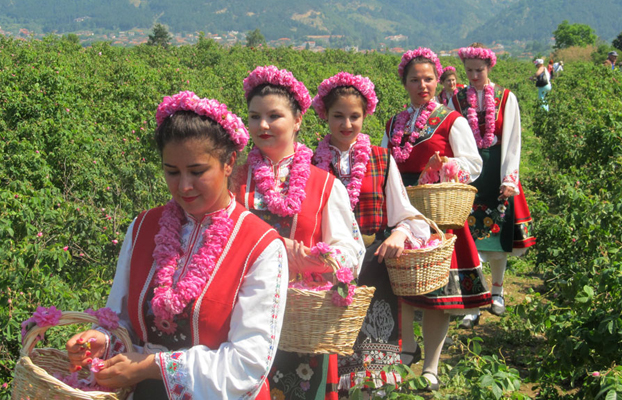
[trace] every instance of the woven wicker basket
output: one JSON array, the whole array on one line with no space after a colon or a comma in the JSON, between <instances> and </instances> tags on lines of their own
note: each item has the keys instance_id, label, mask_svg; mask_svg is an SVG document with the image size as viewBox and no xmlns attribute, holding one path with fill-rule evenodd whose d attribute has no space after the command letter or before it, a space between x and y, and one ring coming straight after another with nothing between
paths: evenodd
<instances>
[{"instance_id":1,"label":"woven wicker basket","mask_svg":"<svg viewBox=\"0 0 622 400\"><path fill-rule=\"evenodd\" d=\"M42 335L50 327L41 327L35 326L27 332L14 373L12 399L78 399L101 400L124 400L130 393L132 388L125 388L115 392L87 391L76 389L53 377L55 373L67 374L70 366L66 351L50 348L34 349L38 335ZM98 324L97 318L88 314L80 312L63 312L59 322L58 326L70 325L79 323L92 324ZM128 349L132 349L132 343L126 330L120 327L112 332L119 337ZM89 374L88 370L83 370L86 378Z\"/></svg>"},{"instance_id":2,"label":"woven wicker basket","mask_svg":"<svg viewBox=\"0 0 622 400\"><path fill-rule=\"evenodd\" d=\"M348 307L333 306L332 299L333 291L315 291L292 288L288 288L287 299L284 320L278 349L285 351L313 354L330 354L349 355L353 353L353 347L372 299L375 288L363 286L356 288L353 301ZM335 271L340 267L333 259L326 260Z\"/></svg>"},{"instance_id":3,"label":"woven wicker basket","mask_svg":"<svg viewBox=\"0 0 622 400\"><path fill-rule=\"evenodd\" d=\"M477 189L470 185L454 182L447 182L445 183L431 184L407 187L406 189L411 202L414 207L424 215L435 222L442 229L457 229L462 228L471 211Z\"/></svg>"},{"instance_id":4,"label":"woven wicker basket","mask_svg":"<svg viewBox=\"0 0 622 400\"><path fill-rule=\"evenodd\" d=\"M393 292L398 296L414 296L428 293L443 287L448 283L450 266L456 238L454 234L444 234L434 222L421 215L417 215L414 219L424 220L438 232L431 237L440 239L441 243L439 247L409 250L404 250L400 258L390 258L385 260Z\"/></svg>"}]
</instances>

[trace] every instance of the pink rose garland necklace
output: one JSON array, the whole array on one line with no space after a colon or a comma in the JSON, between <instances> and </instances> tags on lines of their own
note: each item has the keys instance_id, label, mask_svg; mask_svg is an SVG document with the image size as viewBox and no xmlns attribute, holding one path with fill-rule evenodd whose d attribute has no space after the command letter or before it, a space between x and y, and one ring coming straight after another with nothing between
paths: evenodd
<instances>
[{"instance_id":1,"label":"pink rose garland necklace","mask_svg":"<svg viewBox=\"0 0 622 400\"><path fill-rule=\"evenodd\" d=\"M221 254L230 235L233 224L227 213L226 209L218 211L211 216L212 222L209 228L203 232L203 242L201 248L192 258L185 275L173 288L173 279L180 259L181 247L181 233L182 221L185 217L181 207L172 199L165 207L159 222L160 230L155 237L155 248L153 255L156 265L156 269L154 295L151 304L155 316L170 321L176 315L180 314L191 301L197 298L210 278L218 258Z\"/></svg>"},{"instance_id":2,"label":"pink rose garland necklace","mask_svg":"<svg viewBox=\"0 0 622 400\"><path fill-rule=\"evenodd\" d=\"M485 126L485 133L483 139L480 132L479 123L477 114L478 100L477 92L475 88L471 86L467 89L467 99L469 106L467 113L467 118L477 144L478 148L488 148L493 144L495 127L495 109L494 86L491 84L487 84L484 89Z\"/></svg>"},{"instance_id":3,"label":"pink rose garland necklace","mask_svg":"<svg viewBox=\"0 0 622 400\"><path fill-rule=\"evenodd\" d=\"M264 159L260 151L257 147L253 148L248 156L249 167L256 184L257 191L264 197L269 211L282 217L295 215L300 212L302 203L306 197L305 187L310 174L311 159L314 153L301 143L297 143L293 160L289 176L289 185L287 195L283 197L280 191L275 190L276 184L272 169Z\"/></svg>"},{"instance_id":4,"label":"pink rose garland necklace","mask_svg":"<svg viewBox=\"0 0 622 400\"><path fill-rule=\"evenodd\" d=\"M353 164L351 166L351 179L346 188L349 195L352 211L358 203L363 179L365 175L371 152L371 143L368 135L363 134L359 134L352 149ZM329 172L330 165L332 160L332 153L329 146L331 136L329 133L318 145L314 158L317 167Z\"/></svg>"},{"instance_id":5,"label":"pink rose garland necklace","mask_svg":"<svg viewBox=\"0 0 622 400\"><path fill-rule=\"evenodd\" d=\"M403 163L408 159L413 148L413 144L420 137L420 131L424 128L431 113L432 113L438 104L433 101L429 101L426 105L419 107L420 113L415 122L415 126L410 133L410 137L406 142L403 147L400 147L403 135L408 134L406 131L406 124L410 118L410 114L414 112L414 110L412 106L398 114L395 121L394 132L391 138L391 142L393 145L392 154L397 163Z\"/></svg>"}]
</instances>

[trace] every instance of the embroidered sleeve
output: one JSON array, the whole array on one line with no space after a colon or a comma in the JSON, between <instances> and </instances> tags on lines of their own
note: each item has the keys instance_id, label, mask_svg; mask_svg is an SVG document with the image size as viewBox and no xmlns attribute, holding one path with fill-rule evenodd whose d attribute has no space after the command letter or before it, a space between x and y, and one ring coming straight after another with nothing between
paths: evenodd
<instances>
[{"instance_id":1,"label":"embroidered sleeve","mask_svg":"<svg viewBox=\"0 0 622 400\"><path fill-rule=\"evenodd\" d=\"M472 181L471 176L471 175L468 170L468 166L464 165L459 159L454 159L455 163L457 164L459 169L457 174L458 182L467 184L471 182Z\"/></svg>"},{"instance_id":2,"label":"embroidered sleeve","mask_svg":"<svg viewBox=\"0 0 622 400\"><path fill-rule=\"evenodd\" d=\"M463 183L470 183L479 177L482 167L482 160L476 145L474 137L466 119L463 117L457 117L450 130L449 139L453 154L453 159L458 165L461 172L458 175L459 181Z\"/></svg>"},{"instance_id":3,"label":"embroidered sleeve","mask_svg":"<svg viewBox=\"0 0 622 400\"><path fill-rule=\"evenodd\" d=\"M520 194L519 186L518 185L519 181L519 177L518 170L514 170L511 174L507 175L504 177L502 182L501 187L506 186L511 187L514 191L514 195L516 195Z\"/></svg>"},{"instance_id":4,"label":"embroidered sleeve","mask_svg":"<svg viewBox=\"0 0 622 400\"><path fill-rule=\"evenodd\" d=\"M240 288L237 300L232 313L227 341L214 349L201 345L196 345L184 351L164 352L158 353L156 357L167 392L170 399L186 400L256 398L271 368L278 345L282 324L287 290L288 270L285 248L281 240L274 240L264 250L248 271Z\"/></svg>"},{"instance_id":5,"label":"embroidered sleeve","mask_svg":"<svg viewBox=\"0 0 622 400\"><path fill-rule=\"evenodd\" d=\"M104 355L100 358L106 360L115 356L115 355L123 353L129 351L120 339L109 331L102 327L96 327L95 330L99 331L105 335L105 341L106 339Z\"/></svg>"},{"instance_id":6,"label":"embroidered sleeve","mask_svg":"<svg viewBox=\"0 0 622 400\"><path fill-rule=\"evenodd\" d=\"M173 352L165 352L157 353L155 358L156 362L159 366L163 382L166 389L168 398L174 400L189 400L193 399L192 387L189 378L189 370L187 361L186 352L182 351L177 351Z\"/></svg>"}]
</instances>

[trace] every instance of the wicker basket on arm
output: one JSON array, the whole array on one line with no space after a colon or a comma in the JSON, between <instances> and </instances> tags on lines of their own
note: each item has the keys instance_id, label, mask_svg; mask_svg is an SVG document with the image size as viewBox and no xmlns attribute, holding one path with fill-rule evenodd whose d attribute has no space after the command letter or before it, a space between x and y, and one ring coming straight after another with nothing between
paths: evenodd
<instances>
[{"instance_id":1,"label":"wicker basket on arm","mask_svg":"<svg viewBox=\"0 0 622 400\"><path fill-rule=\"evenodd\" d=\"M84 391L71 387L53 376L58 373L67 374L69 370L70 364L66 351L50 348L34 349L39 336L44 334L50 326L40 327L35 325L27 332L14 373L12 399L78 399L101 400L123 400L130 394L131 388L120 389L115 392L89 391ZM94 316L81 312L63 312L57 326L63 326L77 324L98 324L98 319ZM110 331L121 339L127 349L132 349L133 345L127 332L123 327ZM86 369L84 378L90 373Z\"/></svg>"},{"instance_id":2,"label":"wicker basket on arm","mask_svg":"<svg viewBox=\"0 0 622 400\"><path fill-rule=\"evenodd\" d=\"M399 258L390 258L385 261L394 294L398 296L413 296L425 294L441 288L447 284L449 279L449 271L456 238L454 234L446 234L431 220L422 215L418 215L412 218L422 220L429 224L437 233L432 235L431 239L435 238L439 239L441 243L439 247L405 250Z\"/></svg>"},{"instance_id":3,"label":"wicker basket on arm","mask_svg":"<svg viewBox=\"0 0 622 400\"><path fill-rule=\"evenodd\" d=\"M337 306L332 303L333 290L317 291L293 288L288 288L286 306L283 325L278 349L285 351L313 354L330 354L349 355L353 353L353 346L360 330L376 288L363 286L356 288L353 301L350 305L345 307ZM334 273L339 269L339 265L332 257L328 257L324 260L332 267Z\"/></svg>"},{"instance_id":4,"label":"wicker basket on arm","mask_svg":"<svg viewBox=\"0 0 622 400\"><path fill-rule=\"evenodd\" d=\"M435 222L441 230L464 228L464 224L471 212L477 189L470 185L458 182L457 177L452 182L448 182L411 186L406 188L411 204L424 215ZM441 157L443 163L446 163L450 160L446 157Z\"/></svg>"}]
</instances>

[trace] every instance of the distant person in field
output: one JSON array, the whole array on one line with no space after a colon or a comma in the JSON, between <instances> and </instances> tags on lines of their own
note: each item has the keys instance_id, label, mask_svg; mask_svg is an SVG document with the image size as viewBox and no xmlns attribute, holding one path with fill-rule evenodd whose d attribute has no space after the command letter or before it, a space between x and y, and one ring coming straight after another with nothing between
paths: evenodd
<instances>
[{"instance_id":1,"label":"distant person in field","mask_svg":"<svg viewBox=\"0 0 622 400\"><path fill-rule=\"evenodd\" d=\"M446 106L451 102L451 98L456 94L457 94L458 90L465 86L462 84L458 83L456 69L452 66L448 66L443 69L443 72L440 78L440 82L443 87L436 100L440 103Z\"/></svg>"},{"instance_id":2,"label":"distant person in field","mask_svg":"<svg viewBox=\"0 0 622 400\"><path fill-rule=\"evenodd\" d=\"M161 157L165 180L172 198L166 205L142 212L129 226L120 254L114 280L106 305L120 316L120 324L127 329L137 345L134 349L128 349L109 331L100 326L77 334L68 341L66 347L73 372L86 367L96 358L105 359L103 369L93 375L99 385L114 388L134 386L133 399L138 400L193 399L230 399L249 398L267 400L271 398L267 377L278 346L287 295L288 265L285 245L275 230L242 207L227 187L238 154L244 149L249 137L243 121L216 100L200 98L193 93L186 91L164 99L157 111L155 141Z\"/></svg>"},{"instance_id":3,"label":"distant person in field","mask_svg":"<svg viewBox=\"0 0 622 400\"><path fill-rule=\"evenodd\" d=\"M553 72L555 77L558 77L563 70L563 65L564 65L563 61L559 60L561 61L554 63L553 68Z\"/></svg>"},{"instance_id":4,"label":"distant person in field","mask_svg":"<svg viewBox=\"0 0 622 400\"><path fill-rule=\"evenodd\" d=\"M533 61L536 68L536 72L529 79L536 82L534 83L538 89L538 96L542 103L542 107L547 111L549 110L549 106L546 102L546 95L550 92L552 88L551 81L551 77L547 69L544 65L543 59L537 59Z\"/></svg>"},{"instance_id":5,"label":"distant person in field","mask_svg":"<svg viewBox=\"0 0 622 400\"><path fill-rule=\"evenodd\" d=\"M458 113L434 101L439 79L444 71L436 54L426 47L404 53L398 68L402 84L410 100L409 106L387 121L382 146L388 147L395 160L405 185L415 186L419 184L435 183L440 180L440 174L450 173L460 182L468 184L479 177L482 161L467 120ZM443 287L426 294L403 298L401 319L403 352L414 352L417 348L413 333L414 308L423 309L422 327L424 347L424 360L422 374L429 382L428 390L436 390L441 386L437 375L440 357L448 330L451 315L463 315L474 312L490 304L491 296L483 274L476 247L465 220L463 228L446 230L457 237L449 271L449 282ZM441 157L449 158L446 163Z\"/></svg>"},{"instance_id":6,"label":"distant person in field","mask_svg":"<svg viewBox=\"0 0 622 400\"><path fill-rule=\"evenodd\" d=\"M554 62L551 58L547 66L547 70L549 74L551 80L553 80Z\"/></svg>"},{"instance_id":7,"label":"distant person in field","mask_svg":"<svg viewBox=\"0 0 622 400\"><path fill-rule=\"evenodd\" d=\"M368 78L343 72L322 81L312 103L319 117L326 120L330 133L318 144L313 160L313 164L341 180L348 190L351 208L359 225L366 248L365 258L358 279L359 285L375 286L376 290L354 347L354 353L350 356L339 356L339 392L346 396L351 387L368 377L380 386L384 383L394 384L401 381L401 376L394 372L383 372L384 367L402 363L411 365L416 355L400 354L399 306L397 297L393 292L384 259L399 257L405 248L420 248L430 236L430 228L426 222L414 218L421 213L412 206L404 188L396 163L388 149L371 145L369 136L361 132L365 118L374 112L378 100L374 90L374 85ZM390 235L384 233L391 226Z\"/></svg>"},{"instance_id":8,"label":"distant person in field","mask_svg":"<svg viewBox=\"0 0 622 400\"><path fill-rule=\"evenodd\" d=\"M612 70L615 70L616 62L618 57L618 53L616 51L612 51L608 53L608 57L607 58L604 62L604 66Z\"/></svg>"},{"instance_id":9,"label":"distant person in field","mask_svg":"<svg viewBox=\"0 0 622 400\"><path fill-rule=\"evenodd\" d=\"M492 278L492 301L491 312L496 315L505 313L505 305L503 285L508 255L520 255L536 243L532 233L532 221L519 178L521 143L521 129L520 112L516 96L508 90L490 81L489 74L496 63L495 53L478 43L473 43L471 47L461 48L459 54L465 68L470 84L468 88L460 91L454 98L452 104L454 108L467 118L483 161L482 173L473 184L478 190L468 221L470 232L476 244L481 260L490 263ZM465 317L461 325L465 327L472 327L478 319L477 313Z\"/></svg>"}]
</instances>

